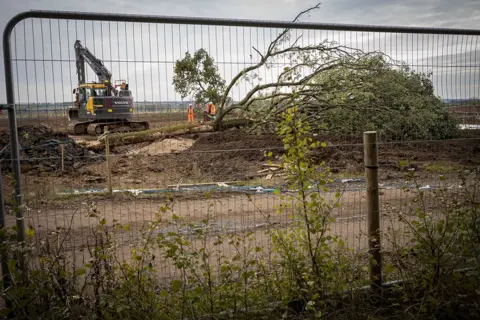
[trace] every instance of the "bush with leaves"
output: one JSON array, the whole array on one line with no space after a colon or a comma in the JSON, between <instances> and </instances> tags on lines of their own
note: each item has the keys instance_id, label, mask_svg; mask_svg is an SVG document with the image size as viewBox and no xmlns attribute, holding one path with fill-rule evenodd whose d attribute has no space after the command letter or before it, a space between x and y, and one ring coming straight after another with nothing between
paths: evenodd
<instances>
[{"instance_id":1,"label":"bush with leaves","mask_svg":"<svg viewBox=\"0 0 480 320\"><path fill-rule=\"evenodd\" d=\"M355 283L354 279L358 278L358 270L350 259L353 255L345 246L341 239L331 234L329 226L333 220L332 211L338 206L341 195L340 191L335 192L333 199L327 199L326 195L328 191L327 184L332 182L329 170L325 163L317 164L311 154L315 150L326 147L325 143L318 142L309 137L310 127L308 122L304 122L298 107L291 107L283 113L283 118L278 127L278 133L282 138L286 151L283 157L283 165L289 175L289 188L296 191L290 196L281 196L285 203L278 210L278 214L285 210L291 210L292 225L286 228L276 228L270 231L274 246L273 251L277 258L280 265L286 292L287 301L297 301L296 311L318 316L322 316L322 311L328 310L331 306L330 302L335 300L335 294L341 294Z\"/></svg>"},{"instance_id":2,"label":"bush with leaves","mask_svg":"<svg viewBox=\"0 0 480 320\"><path fill-rule=\"evenodd\" d=\"M129 229L129 225L122 225L115 221L110 226L105 219L101 219L94 205L88 207L89 216L97 221L97 227L88 237L88 262L79 267L67 254L66 240L71 234L69 229L59 229L43 238L40 247L36 249L33 231L23 251L30 266L26 275L17 268L18 262L12 255L9 263L13 283L2 292L2 297L9 303L3 314L18 319L113 319L194 319L216 317L223 314L226 318L246 319L265 307L276 295L275 285L269 275L263 247L256 245L251 232L223 234L216 231L210 208L201 221L189 222L175 214L174 198L161 207L158 214L141 232L140 243L132 249L130 258L121 263L117 249L116 238ZM21 247L16 244L14 231L10 233L5 249L11 254L20 251ZM167 264L176 275L170 280L161 280L159 272Z\"/></svg>"},{"instance_id":3,"label":"bush with leaves","mask_svg":"<svg viewBox=\"0 0 480 320\"><path fill-rule=\"evenodd\" d=\"M218 104L225 89L225 82L219 74L218 68L213 59L204 48L198 50L192 55L187 51L184 58L176 61L174 68L173 84L176 92L180 94L182 98L190 97L194 99L196 103L205 103L211 100L214 104Z\"/></svg>"},{"instance_id":4,"label":"bush with leaves","mask_svg":"<svg viewBox=\"0 0 480 320\"><path fill-rule=\"evenodd\" d=\"M434 88L429 75L411 70L407 65L391 63L382 55L369 55L356 61L356 68L339 66L316 76L314 83L322 85L317 97L327 106L311 112L315 121L314 130L323 130L339 134L360 134L365 131L376 130L383 139L442 139L455 137L457 130L457 120L448 113L447 106L440 98L435 95Z\"/></svg>"},{"instance_id":5,"label":"bush with leaves","mask_svg":"<svg viewBox=\"0 0 480 320\"><path fill-rule=\"evenodd\" d=\"M422 190L414 175L408 178L415 184L412 189L405 188L405 192L412 194L412 199L405 211L397 214L403 230L392 228L384 236L388 245L393 248L391 255L391 263L387 264L385 272L393 274L402 281L395 289L401 298L394 304L404 306L404 312L408 315L423 318L434 314L436 319L447 319L459 316L465 319L474 319L480 316L478 305L480 297L480 245L479 192L480 180L479 172L471 172L468 178L461 174L460 179L461 183L458 189L452 190L444 177L439 177L442 182L438 189L430 191ZM406 243L398 244L398 239L407 239Z\"/></svg>"}]
</instances>

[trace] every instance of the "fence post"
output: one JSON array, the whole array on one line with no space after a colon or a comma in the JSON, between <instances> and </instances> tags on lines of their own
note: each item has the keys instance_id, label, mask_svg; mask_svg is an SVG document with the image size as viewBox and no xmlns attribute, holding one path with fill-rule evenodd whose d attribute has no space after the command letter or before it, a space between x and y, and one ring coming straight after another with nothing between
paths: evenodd
<instances>
[{"instance_id":1,"label":"fence post","mask_svg":"<svg viewBox=\"0 0 480 320\"><path fill-rule=\"evenodd\" d=\"M367 183L368 234L369 253L370 259L370 275L371 287L376 290L381 289L382 283L382 273L380 231L379 189L378 185L377 134L375 131L364 132L364 153L365 171Z\"/></svg>"},{"instance_id":2,"label":"fence post","mask_svg":"<svg viewBox=\"0 0 480 320\"><path fill-rule=\"evenodd\" d=\"M62 144L60 144L61 158L61 171L64 172L64 145Z\"/></svg>"},{"instance_id":3,"label":"fence post","mask_svg":"<svg viewBox=\"0 0 480 320\"><path fill-rule=\"evenodd\" d=\"M11 283L10 272L8 266L8 254L4 245L4 239L1 233L0 235L0 251L1 267L3 282L3 288L5 289L9 287ZM5 221L4 201L3 194L3 177L1 167L2 161L0 161L0 229L6 228ZM9 303L9 299L7 299L6 303Z\"/></svg>"},{"instance_id":4,"label":"fence post","mask_svg":"<svg viewBox=\"0 0 480 320\"><path fill-rule=\"evenodd\" d=\"M109 146L109 135L108 126L106 126L105 129L105 148L107 167L107 177L108 189L110 196L113 194L112 180L111 169L110 149Z\"/></svg>"}]
</instances>

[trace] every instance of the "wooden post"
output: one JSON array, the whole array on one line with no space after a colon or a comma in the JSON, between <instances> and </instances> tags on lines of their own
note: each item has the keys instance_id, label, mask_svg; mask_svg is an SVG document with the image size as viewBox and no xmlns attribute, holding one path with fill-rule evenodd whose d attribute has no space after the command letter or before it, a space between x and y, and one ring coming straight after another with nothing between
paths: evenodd
<instances>
[{"instance_id":1,"label":"wooden post","mask_svg":"<svg viewBox=\"0 0 480 320\"><path fill-rule=\"evenodd\" d=\"M61 170L63 173L64 169L64 145L62 144L60 145L61 157Z\"/></svg>"},{"instance_id":2,"label":"wooden post","mask_svg":"<svg viewBox=\"0 0 480 320\"><path fill-rule=\"evenodd\" d=\"M107 167L107 176L108 190L110 195L114 194L113 193L112 181L111 168L110 150L109 147L109 135L108 126L106 126L105 129L105 148Z\"/></svg>"},{"instance_id":3,"label":"wooden post","mask_svg":"<svg viewBox=\"0 0 480 320\"><path fill-rule=\"evenodd\" d=\"M368 132L364 132L364 153L365 171L367 183L368 232L369 242L370 271L371 288L377 290L381 289L382 281L382 273L380 231L379 190L378 185L377 134L374 130Z\"/></svg>"}]
</instances>

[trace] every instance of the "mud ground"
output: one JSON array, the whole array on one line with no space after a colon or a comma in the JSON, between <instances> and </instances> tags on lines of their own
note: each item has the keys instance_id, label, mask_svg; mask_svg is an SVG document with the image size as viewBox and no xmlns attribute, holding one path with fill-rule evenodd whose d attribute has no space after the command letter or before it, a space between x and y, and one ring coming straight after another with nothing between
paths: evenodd
<instances>
[{"instance_id":1,"label":"mud ground","mask_svg":"<svg viewBox=\"0 0 480 320\"><path fill-rule=\"evenodd\" d=\"M239 129L232 129L227 131L209 134L191 135L170 140L159 137L158 141L112 148L112 184L114 189L141 189L164 188L174 185L239 181L254 186L283 186L286 178L277 177L267 180L264 174L258 174L269 159L266 154L272 151L274 163L280 163L282 144L279 138L271 134L251 135ZM61 171L56 161L54 170L24 170L22 183L25 193L27 224L36 230L36 235L40 237L60 227L71 229L64 250L76 252L86 247L95 219L89 217L88 207L94 207L97 214L109 223L115 220L130 225L130 230L119 233L120 251L128 255L129 248L138 241L141 228L153 220L167 200L165 195L146 198L140 198L130 194L116 194L112 197L106 196L82 196L60 197L58 193L71 189L106 188L108 184L108 171L103 153L71 155L73 161L67 170ZM480 133L469 131L457 140L389 143L379 144L380 183L385 186L381 196L382 206L400 209L408 198L398 185L404 182L405 174L414 170L425 185L438 183L439 174L447 176L451 185L458 185L457 174L480 165ZM265 232L271 225L282 226L291 222L289 212L276 213L281 198L272 194L260 193L245 194L224 192L216 194L209 200L201 190L178 193L175 213L193 223L199 223L211 212L213 230L218 233L253 232L256 242L267 245L269 240ZM331 231L343 237L348 246L361 250L365 249L366 211L364 184L336 183L331 190L340 189L344 191L340 207L331 212L336 219ZM363 177L363 148L360 137L350 139L327 136L321 138L328 146L318 151L315 156L318 161L324 161L332 170L336 179ZM3 175L3 187L7 209L11 210L13 185L10 173L6 170ZM149 119L156 127L184 119ZM383 210L383 229L395 220ZM34 162L42 163L41 156L21 165L25 169ZM9 210L7 225L13 225L16 219ZM61 131L61 125L55 124L54 129ZM52 156L47 154L45 158L51 161ZM76 142L83 138L75 137Z\"/></svg>"}]
</instances>

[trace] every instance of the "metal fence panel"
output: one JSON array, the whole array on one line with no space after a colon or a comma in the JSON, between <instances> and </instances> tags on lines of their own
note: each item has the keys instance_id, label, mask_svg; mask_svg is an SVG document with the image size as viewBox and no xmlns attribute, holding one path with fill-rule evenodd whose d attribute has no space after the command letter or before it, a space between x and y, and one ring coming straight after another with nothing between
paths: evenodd
<instances>
[{"instance_id":1,"label":"metal fence panel","mask_svg":"<svg viewBox=\"0 0 480 320\"><path fill-rule=\"evenodd\" d=\"M190 100L181 98L172 85L175 62L203 47L213 58L222 77L228 82L245 68L260 61L262 53L284 28L292 27L291 35L280 46L314 46L327 40L341 46L347 52L382 52L395 61L402 61L417 72L431 73L436 94L453 106L452 112L462 112L464 124L478 124L477 107L469 99L479 97L478 31L284 23L274 22L70 13L30 12L13 21L11 37L6 34L6 65L12 67L11 84L7 76L7 101L15 108L21 158L22 190L27 226L34 229L39 240L61 227L70 230L63 249L81 262L87 257L86 249L93 241L88 232L98 221L88 216L93 212L110 223L115 220L130 227L119 233L119 252L127 257L132 246L138 242L141 228L153 220L170 193L176 195L175 213L192 223L193 229L209 216L211 241L219 234L244 234L251 231L256 245L269 247L270 239L266 231L273 226L287 227L292 221L290 209L280 215L276 213L282 199L272 191L276 188L288 193L285 176L274 170L268 170L266 153L273 151L279 164L282 142L272 134L248 135L238 130L173 137L159 136L129 144L119 144L112 138L112 174L113 198L102 194L108 183L105 147L94 138L53 133L51 129L64 133L68 124L67 109L73 105L72 89L77 85L73 43L78 40L105 63L115 79L127 79L134 96L137 119L149 120L153 129L187 122L186 108ZM438 175L451 168L478 164L479 156L474 150L479 136L463 136L455 141L406 141L400 137L397 142L385 141L380 144L379 159L381 170L383 221L385 232L394 222L392 211L403 210L408 197L403 190L407 184L404 173L422 168L420 187L434 186ZM340 190L343 194L339 208L333 210L332 232L344 238L347 246L360 252L366 249L366 220L365 188L361 134L355 140L326 134L327 147L322 158L333 170L333 181L324 196L331 200L334 192ZM294 57L284 55L253 72L233 87L231 98L237 102L256 86L275 82L282 71L298 63ZM17 158L8 151L8 133L1 134L6 209L13 210L10 160ZM7 116L5 112L0 117L1 130L7 130ZM164 277L174 276L174 268L165 264ZM97 76L87 67L87 80L94 80ZM7 225L13 225L17 219L7 213ZM460 151L469 161L457 161ZM225 245L225 254L234 254L231 247ZM459 185L452 174L451 185ZM189 234L193 231L186 228L179 231Z\"/></svg>"}]
</instances>

